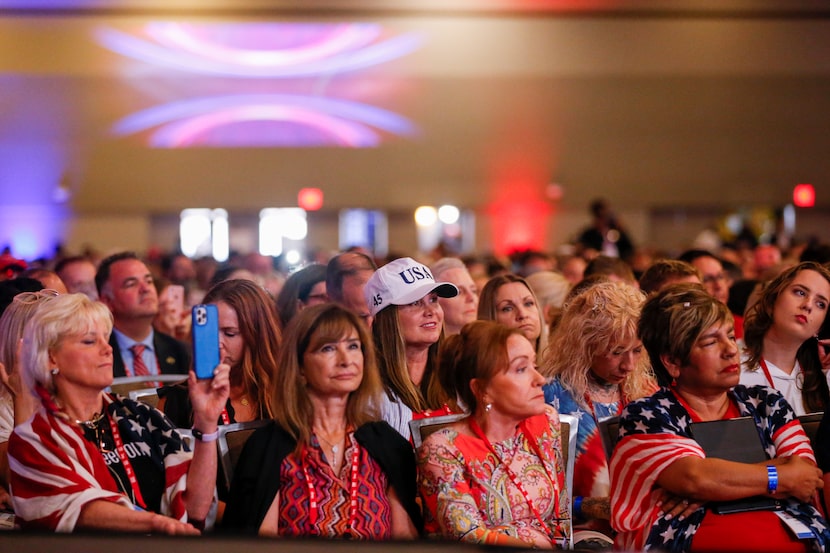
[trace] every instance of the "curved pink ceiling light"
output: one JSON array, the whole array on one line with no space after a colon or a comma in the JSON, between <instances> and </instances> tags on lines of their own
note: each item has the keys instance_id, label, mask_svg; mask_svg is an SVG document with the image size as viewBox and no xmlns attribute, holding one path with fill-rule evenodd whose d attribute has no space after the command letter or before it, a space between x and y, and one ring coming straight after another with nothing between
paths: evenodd
<instances>
[{"instance_id":1,"label":"curved pink ceiling light","mask_svg":"<svg viewBox=\"0 0 830 553\"><path fill-rule=\"evenodd\" d=\"M160 66L204 74L254 78L280 78L303 77L352 71L383 63L410 53L421 45L421 38L413 33L385 38L381 25L366 23L319 24L277 23L211 24L157 23L145 25L139 36L107 27L101 28L96 32L99 42L105 47L122 55Z\"/></svg>"},{"instance_id":2,"label":"curved pink ceiling light","mask_svg":"<svg viewBox=\"0 0 830 553\"><path fill-rule=\"evenodd\" d=\"M312 25L282 25L276 30L273 24L248 24L230 27L223 25L217 30L214 26L159 22L148 24L144 31L157 42L170 48L207 58L220 62L250 67L290 67L312 62L359 49L369 44L379 36L381 31L380 26L365 24ZM217 41L221 37L224 43Z\"/></svg>"},{"instance_id":3,"label":"curved pink ceiling light","mask_svg":"<svg viewBox=\"0 0 830 553\"><path fill-rule=\"evenodd\" d=\"M153 107L133 114L116 123L113 132L123 136L151 130L150 145L159 148L245 146L289 146L296 147L319 146L365 148L379 145L383 132L403 136L411 136L417 132L413 124L397 114L364 104L334 99L278 94L224 96L186 100ZM253 123L258 125L257 132L235 133L232 129L233 125ZM270 132L278 125L282 125L282 132Z\"/></svg>"},{"instance_id":4,"label":"curved pink ceiling light","mask_svg":"<svg viewBox=\"0 0 830 553\"><path fill-rule=\"evenodd\" d=\"M168 124L155 132L151 140L151 145L155 147L174 148L211 145L213 136L224 127L250 122L268 122L280 124L295 123L304 128L303 136L310 137L306 140L313 140L311 131L316 130L327 139L328 145L337 145L356 148L376 146L379 141L378 135L366 126L308 110L278 106L242 106L213 112L200 116L195 116L185 120ZM258 143L248 145L263 146L270 146L264 139L268 136L268 132L260 132L255 139Z\"/></svg>"}]
</instances>

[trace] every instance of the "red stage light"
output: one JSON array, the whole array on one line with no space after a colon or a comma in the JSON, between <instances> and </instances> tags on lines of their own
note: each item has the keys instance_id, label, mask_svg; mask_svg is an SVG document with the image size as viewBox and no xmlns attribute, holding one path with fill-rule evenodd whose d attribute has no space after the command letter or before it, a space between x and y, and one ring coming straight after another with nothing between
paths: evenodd
<instances>
[{"instance_id":1,"label":"red stage light","mask_svg":"<svg viewBox=\"0 0 830 553\"><path fill-rule=\"evenodd\" d=\"M318 210L322 207L324 195L322 190L318 188L302 188L298 194L298 206L308 211L314 211Z\"/></svg>"},{"instance_id":2,"label":"red stage light","mask_svg":"<svg viewBox=\"0 0 830 553\"><path fill-rule=\"evenodd\" d=\"M813 207L815 203L815 192L814 187L810 184L799 184L794 187L793 196L793 202L796 207Z\"/></svg>"}]
</instances>

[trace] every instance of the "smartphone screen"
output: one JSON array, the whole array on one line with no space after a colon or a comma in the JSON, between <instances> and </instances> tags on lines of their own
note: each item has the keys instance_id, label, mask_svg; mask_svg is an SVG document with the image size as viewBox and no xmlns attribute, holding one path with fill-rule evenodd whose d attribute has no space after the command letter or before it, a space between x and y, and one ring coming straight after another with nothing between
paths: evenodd
<instances>
[{"instance_id":1,"label":"smartphone screen","mask_svg":"<svg viewBox=\"0 0 830 553\"><path fill-rule=\"evenodd\" d=\"M159 297L160 316L164 317L164 322L169 325L173 326L174 328L182 323L182 319L185 313L184 292L184 286L172 284L165 287Z\"/></svg>"},{"instance_id":2,"label":"smartphone screen","mask_svg":"<svg viewBox=\"0 0 830 553\"><path fill-rule=\"evenodd\" d=\"M175 309L180 312L184 309L184 299L185 291L183 286L172 284L164 288L159 297L159 302L168 304L170 307Z\"/></svg>"},{"instance_id":3,"label":"smartphone screen","mask_svg":"<svg viewBox=\"0 0 830 553\"><path fill-rule=\"evenodd\" d=\"M209 379L213 377L213 371L220 362L219 339L218 312L216 305L206 304L193 306L191 313L192 317L192 334L194 369L198 379Z\"/></svg>"}]
</instances>

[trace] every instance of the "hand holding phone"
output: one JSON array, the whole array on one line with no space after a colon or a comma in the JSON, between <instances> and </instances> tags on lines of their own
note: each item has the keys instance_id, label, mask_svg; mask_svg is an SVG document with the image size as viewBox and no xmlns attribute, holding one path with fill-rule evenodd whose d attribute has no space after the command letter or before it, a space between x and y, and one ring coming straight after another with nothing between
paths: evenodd
<instances>
[{"instance_id":1,"label":"hand holding phone","mask_svg":"<svg viewBox=\"0 0 830 553\"><path fill-rule=\"evenodd\" d=\"M208 304L201 304L193 307L191 311L192 315L192 334L194 369L197 379L208 379L213 378L213 373L216 367L220 362L218 312L216 305Z\"/></svg>"}]
</instances>

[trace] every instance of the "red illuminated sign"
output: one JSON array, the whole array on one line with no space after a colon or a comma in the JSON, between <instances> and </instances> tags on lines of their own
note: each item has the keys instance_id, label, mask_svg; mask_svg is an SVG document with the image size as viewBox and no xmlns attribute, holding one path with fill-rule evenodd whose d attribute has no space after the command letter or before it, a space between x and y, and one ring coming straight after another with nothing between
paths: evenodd
<instances>
[{"instance_id":1,"label":"red illuminated sign","mask_svg":"<svg viewBox=\"0 0 830 553\"><path fill-rule=\"evenodd\" d=\"M308 211L314 211L318 210L322 207L324 195L322 190L318 188L302 188L298 194L298 206Z\"/></svg>"},{"instance_id":2,"label":"red illuminated sign","mask_svg":"<svg viewBox=\"0 0 830 553\"><path fill-rule=\"evenodd\" d=\"M815 192L814 187L810 184L799 184L794 187L793 196L793 202L796 207L813 207L815 203Z\"/></svg>"}]
</instances>

